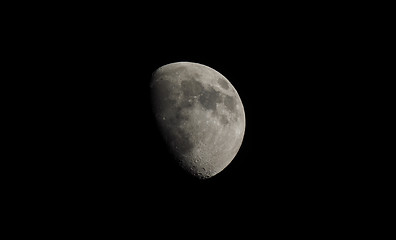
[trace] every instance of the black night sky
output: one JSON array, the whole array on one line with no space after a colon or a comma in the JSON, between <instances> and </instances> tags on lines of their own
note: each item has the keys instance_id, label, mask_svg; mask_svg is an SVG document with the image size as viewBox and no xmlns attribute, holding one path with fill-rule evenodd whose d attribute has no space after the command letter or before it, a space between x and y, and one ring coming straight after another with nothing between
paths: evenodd
<instances>
[{"instance_id":1,"label":"black night sky","mask_svg":"<svg viewBox=\"0 0 396 240\"><path fill-rule=\"evenodd\" d=\"M351 91L351 76L347 69L351 64L352 52L345 28L333 28L337 23L319 19L318 13L312 16L266 11L263 17L256 12L244 18L220 16L205 20L189 18L188 14L151 20L126 14L101 15L95 21L91 18L56 23L50 39L42 43L48 51L44 56L52 81L44 86L53 101L48 102L51 114L44 124L51 129L47 138L49 151L47 155L49 160L42 163L42 192L50 195L68 211L86 215L91 219L115 218L119 221L137 219L143 222L155 219L166 222L176 218L177 225L187 222L214 224L218 221L230 221L231 227L238 221L261 219L264 225L281 229L290 220L293 226L305 223L311 225L324 216L335 216L350 203L348 199L357 188L355 179L350 174L356 166L349 149L353 146L352 138L354 122L348 117L354 109L347 94ZM246 117L245 137L239 152L229 166L213 178L203 181L190 177L175 165L156 128L150 105L149 84L152 72L163 65L179 61L197 62L215 69L225 76L237 90L244 105Z\"/></svg>"},{"instance_id":2,"label":"black night sky","mask_svg":"<svg viewBox=\"0 0 396 240\"><path fill-rule=\"evenodd\" d=\"M234 40L230 37L189 41L193 36L187 35L174 37L183 39L179 41L156 39L146 42L144 38L133 43L128 39L110 40L109 46L103 47L104 42L96 46L89 43L88 57L79 60L84 74L73 80L78 96L73 104L76 108L70 110L75 113L72 125L71 154L70 171L77 176L72 183L80 193L89 198L100 195L114 203L120 201L122 205L133 199L149 209L182 212L190 204L196 204L204 208L214 208L213 204L224 205L237 211L252 207L257 212L262 206L266 212L307 209L312 209L336 200L338 191L347 191L344 181L349 167L342 152L347 146L344 140L339 139L340 123L344 120L334 113L339 102L339 88L343 85L334 56L334 49L328 42L299 40L292 34L259 34L243 40ZM178 61L192 61L212 67L227 77L237 90L244 105L246 117L246 127L244 140L237 156L225 170L210 180L199 181L185 174L172 161L156 129L149 102L149 83L152 72L162 65ZM160 207L158 202L166 205Z\"/></svg>"}]
</instances>

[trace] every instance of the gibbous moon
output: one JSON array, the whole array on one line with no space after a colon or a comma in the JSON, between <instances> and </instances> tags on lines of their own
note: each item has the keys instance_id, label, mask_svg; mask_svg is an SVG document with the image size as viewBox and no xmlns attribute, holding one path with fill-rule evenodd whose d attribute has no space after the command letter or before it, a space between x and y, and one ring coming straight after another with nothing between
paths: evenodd
<instances>
[{"instance_id":1,"label":"gibbous moon","mask_svg":"<svg viewBox=\"0 0 396 240\"><path fill-rule=\"evenodd\" d=\"M153 112L160 131L170 151L181 167L190 174L201 179L209 178L221 172L234 158L239 150L243 140L245 128L245 112L240 98L234 87L222 74L211 68L201 64L189 62L177 62L162 66L153 72L150 86Z\"/></svg>"}]
</instances>

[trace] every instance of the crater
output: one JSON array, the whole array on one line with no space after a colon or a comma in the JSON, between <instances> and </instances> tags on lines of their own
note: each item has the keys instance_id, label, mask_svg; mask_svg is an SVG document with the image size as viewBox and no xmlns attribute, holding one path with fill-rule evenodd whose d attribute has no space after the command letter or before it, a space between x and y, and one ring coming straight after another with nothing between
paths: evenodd
<instances>
[{"instance_id":1,"label":"crater","mask_svg":"<svg viewBox=\"0 0 396 240\"><path fill-rule=\"evenodd\" d=\"M179 77L182 79L197 79L201 78L202 74L200 72L193 69L185 65L176 65L178 66L174 66L172 70L169 70L173 77Z\"/></svg>"},{"instance_id":2,"label":"crater","mask_svg":"<svg viewBox=\"0 0 396 240\"><path fill-rule=\"evenodd\" d=\"M229 122L226 116L227 115L221 115L220 120L220 121L223 125L227 125Z\"/></svg>"},{"instance_id":3,"label":"crater","mask_svg":"<svg viewBox=\"0 0 396 240\"><path fill-rule=\"evenodd\" d=\"M193 104L194 102L190 100L192 99L182 98L179 103L179 107L184 109L185 108L189 108L193 107ZM175 105L171 105L169 106L173 106Z\"/></svg>"},{"instance_id":4,"label":"crater","mask_svg":"<svg viewBox=\"0 0 396 240\"><path fill-rule=\"evenodd\" d=\"M224 100L224 104L232 113L236 108L236 102L234 98L235 97L233 97L226 95Z\"/></svg>"},{"instance_id":5,"label":"crater","mask_svg":"<svg viewBox=\"0 0 396 240\"><path fill-rule=\"evenodd\" d=\"M188 71L187 67L183 65L178 65L180 66L175 66L172 71L172 72L177 73L187 72Z\"/></svg>"},{"instance_id":6,"label":"crater","mask_svg":"<svg viewBox=\"0 0 396 240\"><path fill-rule=\"evenodd\" d=\"M209 90L207 90L203 91L203 92L199 98L199 101L204 108L208 110L212 110L215 111L217 107L216 104L221 102L222 98L221 95L222 94L211 87Z\"/></svg>"},{"instance_id":7,"label":"crater","mask_svg":"<svg viewBox=\"0 0 396 240\"><path fill-rule=\"evenodd\" d=\"M181 126L183 122L185 122L189 120L189 115L182 112L182 107L176 107L174 114L173 112L171 117L170 115L167 119L167 123L169 124L169 128L173 128L179 126Z\"/></svg>"},{"instance_id":8,"label":"crater","mask_svg":"<svg viewBox=\"0 0 396 240\"><path fill-rule=\"evenodd\" d=\"M223 78L219 78L218 81L219 84L222 88L227 90L229 87L229 85L227 81Z\"/></svg>"},{"instance_id":9,"label":"crater","mask_svg":"<svg viewBox=\"0 0 396 240\"><path fill-rule=\"evenodd\" d=\"M199 95L203 90L204 89L201 83L193 79L191 80L186 80L181 82L181 86L184 97L188 98Z\"/></svg>"}]
</instances>

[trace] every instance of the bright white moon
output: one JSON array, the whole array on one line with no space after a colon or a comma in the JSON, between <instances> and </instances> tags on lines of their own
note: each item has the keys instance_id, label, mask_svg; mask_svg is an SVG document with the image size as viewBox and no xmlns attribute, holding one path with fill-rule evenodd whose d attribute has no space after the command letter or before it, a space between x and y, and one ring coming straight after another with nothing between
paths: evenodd
<instances>
[{"instance_id":1,"label":"bright white moon","mask_svg":"<svg viewBox=\"0 0 396 240\"><path fill-rule=\"evenodd\" d=\"M245 114L241 100L237 92L230 82L221 74L215 70L202 64L187 62L178 62L165 65L157 69L152 75L151 86L152 105L156 120L167 145L182 168L192 175L202 179L209 178L219 173L233 160L240 148L244 136L245 126Z\"/></svg>"}]
</instances>

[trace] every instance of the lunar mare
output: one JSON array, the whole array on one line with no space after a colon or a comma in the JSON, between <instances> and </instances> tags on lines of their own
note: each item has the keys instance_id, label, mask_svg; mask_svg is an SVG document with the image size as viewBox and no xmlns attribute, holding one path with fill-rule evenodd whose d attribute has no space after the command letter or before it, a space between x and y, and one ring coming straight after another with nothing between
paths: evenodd
<instances>
[{"instance_id":1,"label":"lunar mare","mask_svg":"<svg viewBox=\"0 0 396 240\"><path fill-rule=\"evenodd\" d=\"M202 64L187 62L178 62L165 65L157 69L152 75L151 84L151 97L154 116L164 139L171 152L182 168L192 175L202 179L209 178L221 172L235 157L241 146L245 129L245 114L241 100L237 92L230 82L221 74L215 70Z\"/></svg>"}]
</instances>

